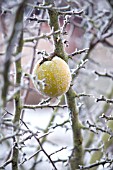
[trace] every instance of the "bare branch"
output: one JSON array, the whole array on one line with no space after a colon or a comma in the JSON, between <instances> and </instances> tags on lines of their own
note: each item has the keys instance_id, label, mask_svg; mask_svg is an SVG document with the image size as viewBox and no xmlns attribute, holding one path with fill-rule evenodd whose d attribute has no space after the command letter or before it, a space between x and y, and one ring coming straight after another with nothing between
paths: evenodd
<instances>
[{"instance_id":1,"label":"bare branch","mask_svg":"<svg viewBox=\"0 0 113 170\"><path fill-rule=\"evenodd\" d=\"M99 166L100 165L102 165L104 168L104 165L108 163L111 164L113 163L113 159L111 159L107 158L107 159L101 161L97 161L97 162L90 165L85 166L81 166L80 164L79 168L80 166L80 170L84 169L82 170L87 169L88 169Z\"/></svg>"},{"instance_id":2,"label":"bare branch","mask_svg":"<svg viewBox=\"0 0 113 170\"><path fill-rule=\"evenodd\" d=\"M61 109L67 108L67 105L53 105L45 104L47 105L44 104L42 105L25 105L24 104L23 109L33 109L33 110L37 109L41 108L39 109L48 108L52 108L54 110L56 108L63 108Z\"/></svg>"},{"instance_id":3,"label":"bare branch","mask_svg":"<svg viewBox=\"0 0 113 170\"><path fill-rule=\"evenodd\" d=\"M99 117L101 118L105 118L107 121L112 120L113 120L113 116L112 115L108 116L107 117L104 113Z\"/></svg>"},{"instance_id":4,"label":"bare branch","mask_svg":"<svg viewBox=\"0 0 113 170\"><path fill-rule=\"evenodd\" d=\"M108 99L104 97L106 96L101 96L101 97L96 99L96 102L105 101L105 102L113 104L113 99Z\"/></svg>"},{"instance_id":5,"label":"bare branch","mask_svg":"<svg viewBox=\"0 0 113 170\"><path fill-rule=\"evenodd\" d=\"M78 50L76 48L75 52L72 53L68 55L69 57L70 58L71 58L76 55L84 53L87 53L89 49L90 48L84 48L86 49Z\"/></svg>"},{"instance_id":6,"label":"bare branch","mask_svg":"<svg viewBox=\"0 0 113 170\"><path fill-rule=\"evenodd\" d=\"M87 123L89 126L90 129L92 127L96 129L96 131L100 131L106 133L110 135L110 139L111 138L113 137L113 132L109 129L103 129L103 128L98 126L94 124L91 124L88 120Z\"/></svg>"},{"instance_id":7,"label":"bare branch","mask_svg":"<svg viewBox=\"0 0 113 170\"><path fill-rule=\"evenodd\" d=\"M107 73L100 73L96 71L94 73L100 77L104 77L109 78L113 80L113 75L109 73L105 72Z\"/></svg>"}]
</instances>

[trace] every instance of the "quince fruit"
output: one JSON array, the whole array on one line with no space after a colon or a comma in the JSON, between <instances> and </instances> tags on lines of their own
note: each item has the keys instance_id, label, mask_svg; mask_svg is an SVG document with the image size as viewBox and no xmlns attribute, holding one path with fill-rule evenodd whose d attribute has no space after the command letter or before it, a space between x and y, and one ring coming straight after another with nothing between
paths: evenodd
<instances>
[{"instance_id":1,"label":"quince fruit","mask_svg":"<svg viewBox=\"0 0 113 170\"><path fill-rule=\"evenodd\" d=\"M57 97L62 95L67 92L70 86L71 80L71 75L69 67L67 63L62 59L56 56L50 61L46 61L42 63L41 62L37 62L34 68L33 73L36 78L36 80L34 82L35 87L39 89L38 90L44 95L53 98L53 97Z\"/></svg>"}]
</instances>

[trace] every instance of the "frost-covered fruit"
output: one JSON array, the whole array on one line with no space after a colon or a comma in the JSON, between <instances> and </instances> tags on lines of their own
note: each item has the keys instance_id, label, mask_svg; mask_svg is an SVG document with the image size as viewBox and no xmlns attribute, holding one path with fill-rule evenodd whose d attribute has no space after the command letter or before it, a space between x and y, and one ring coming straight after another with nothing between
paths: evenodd
<instances>
[{"instance_id":1,"label":"frost-covered fruit","mask_svg":"<svg viewBox=\"0 0 113 170\"><path fill-rule=\"evenodd\" d=\"M35 87L38 88L39 91L46 96L51 97L56 97L60 96L68 91L69 87L70 87L71 79L71 75L69 67L67 63L62 59L58 57L54 57L51 61L46 61L40 65L39 66L39 62L35 65L33 73L37 78L38 87L36 84L36 81L35 83Z\"/></svg>"}]
</instances>

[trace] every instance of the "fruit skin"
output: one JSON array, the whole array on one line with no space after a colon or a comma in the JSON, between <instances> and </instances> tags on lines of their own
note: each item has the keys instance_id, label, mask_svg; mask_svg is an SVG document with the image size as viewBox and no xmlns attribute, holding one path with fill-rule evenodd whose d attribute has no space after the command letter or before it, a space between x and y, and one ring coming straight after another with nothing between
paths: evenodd
<instances>
[{"instance_id":1,"label":"fruit skin","mask_svg":"<svg viewBox=\"0 0 113 170\"><path fill-rule=\"evenodd\" d=\"M55 97L61 96L61 95L67 92L70 86L71 80L71 75L69 67L67 63L62 59L56 56L50 61L46 61L40 65L39 62L35 65L33 72L34 76L36 76L38 81L42 80L43 81L44 79L45 85L46 86L40 85L40 88L37 89L43 94L44 95L52 98ZM35 80L34 84L36 88L37 88L36 82Z\"/></svg>"}]
</instances>

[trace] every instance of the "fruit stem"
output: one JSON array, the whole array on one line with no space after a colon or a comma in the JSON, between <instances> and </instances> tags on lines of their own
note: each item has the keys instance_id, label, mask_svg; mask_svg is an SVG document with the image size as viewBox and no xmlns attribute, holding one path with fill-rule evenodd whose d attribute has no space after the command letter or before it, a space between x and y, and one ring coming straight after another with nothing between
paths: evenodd
<instances>
[{"instance_id":1,"label":"fruit stem","mask_svg":"<svg viewBox=\"0 0 113 170\"><path fill-rule=\"evenodd\" d=\"M55 47L54 52L55 55L61 58L67 62L68 62L68 56L65 52L62 40L62 37L60 31L59 34L53 34L53 38ZM58 14L57 10L50 8L52 9L48 9L49 16L50 20L50 26L52 30L53 28L55 33L57 31L60 30L59 22L58 18ZM54 0L45 0L45 4L46 3L45 5L49 5L52 4L53 7L54 5Z\"/></svg>"}]
</instances>

